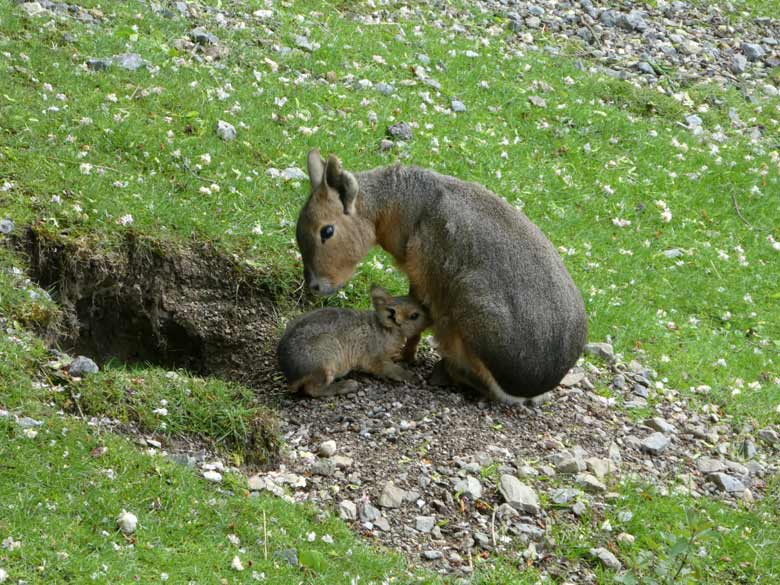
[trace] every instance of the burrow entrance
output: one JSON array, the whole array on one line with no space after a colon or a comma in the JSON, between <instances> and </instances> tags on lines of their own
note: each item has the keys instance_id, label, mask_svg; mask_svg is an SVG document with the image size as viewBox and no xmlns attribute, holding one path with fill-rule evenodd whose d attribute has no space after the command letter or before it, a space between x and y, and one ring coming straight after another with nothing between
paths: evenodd
<instances>
[{"instance_id":1,"label":"burrow entrance","mask_svg":"<svg viewBox=\"0 0 780 585\"><path fill-rule=\"evenodd\" d=\"M128 234L123 242L109 250L98 252L78 242L66 242L31 227L19 244L29 255L31 276L42 287L50 290L63 311L63 318L50 342L71 353L89 356L101 364L113 359L126 363L147 363L171 369L182 368L199 375L212 375L258 388L273 374L274 366L269 361L269 348L275 343L277 316L270 294L258 272L219 252L206 243L195 243L183 248L151 240L135 234Z\"/></svg>"}]
</instances>

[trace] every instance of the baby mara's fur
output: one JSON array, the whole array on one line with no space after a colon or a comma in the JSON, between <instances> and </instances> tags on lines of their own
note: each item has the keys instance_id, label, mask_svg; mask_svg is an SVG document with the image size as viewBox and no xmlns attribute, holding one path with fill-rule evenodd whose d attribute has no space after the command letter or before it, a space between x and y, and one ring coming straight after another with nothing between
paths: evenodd
<instances>
[{"instance_id":1,"label":"baby mara's fur","mask_svg":"<svg viewBox=\"0 0 780 585\"><path fill-rule=\"evenodd\" d=\"M363 311L341 308L323 308L301 316L289 324L278 345L277 356L280 367L288 380L290 392L301 391L312 397L318 397L347 394L358 389L358 383L353 380L335 380L355 370L398 381L409 381L412 373L392 361L399 357L407 339L420 334L430 323L425 309L409 296L391 297L382 287L373 287L371 293L374 311Z\"/></svg>"},{"instance_id":2,"label":"baby mara's fur","mask_svg":"<svg viewBox=\"0 0 780 585\"><path fill-rule=\"evenodd\" d=\"M449 380L477 388L498 401L517 402L544 394L556 386L581 354L588 332L583 300L553 245L525 215L483 186L421 168L398 165L350 174L332 154L326 162L315 149L307 157L312 191L297 220L296 237L303 258L305 283L315 294L333 294L350 279L357 264L376 243L389 252L410 280L410 295L428 309L442 359L436 372ZM410 338L403 357L413 361L419 335Z\"/></svg>"}]
</instances>

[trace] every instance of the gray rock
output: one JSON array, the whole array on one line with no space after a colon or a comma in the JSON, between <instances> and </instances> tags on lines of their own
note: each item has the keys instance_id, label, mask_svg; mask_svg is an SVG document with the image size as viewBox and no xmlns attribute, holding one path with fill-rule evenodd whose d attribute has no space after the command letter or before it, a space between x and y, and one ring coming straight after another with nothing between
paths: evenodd
<instances>
[{"instance_id":1,"label":"gray rock","mask_svg":"<svg viewBox=\"0 0 780 585\"><path fill-rule=\"evenodd\" d=\"M231 124L221 120L217 122L216 132L219 137L225 141L231 141L236 139L237 135L236 128Z\"/></svg>"},{"instance_id":2,"label":"gray rock","mask_svg":"<svg viewBox=\"0 0 780 585\"><path fill-rule=\"evenodd\" d=\"M594 558L598 560L601 564L610 569L617 570L622 570L622 565L615 555L607 549L602 547L590 549L590 555Z\"/></svg>"},{"instance_id":3,"label":"gray rock","mask_svg":"<svg viewBox=\"0 0 780 585\"><path fill-rule=\"evenodd\" d=\"M592 32L589 28L583 26L578 29L576 33L578 37L582 39L585 42L589 44L593 42L594 36Z\"/></svg>"},{"instance_id":4,"label":"gray rock","mask_svg":"<svg viewBox=\"0 0 780 585\"><path fill-rule=\"evenodd\" d=\"M615 464L611 461L595 457L590 457L585 460L587 470L593 473L600 481L604 478L615 468Z\"/></svg>"},{"instance_id":5,"label":"gray rock","mask_svg":"<svg viewBox=\"0 0 780 585\"><path fill-rule=\"evenodd\" d=\"M326 477L330 477L335 473L336 469L336 465L332 460L328 459L319 459L312 464L310 469L312 474L321 476Z\"/></svg>"},{"instance_id":6,"label":"gray rock","mask_svg":"<svg viewBox=\"0 0 780 585\"><path fill-rule=\"evenodd\" d=\"M567 504L582 494L580 490L572 488L559 488L551 491L549 495L552 502L559 505L563 505Z\"/></svg>"},{"instance_id":7,"label":"gray rock","mask_svg":"<svg viewBox=\"0 0 780 585\"><path fill-rule=\"evenodd\" d=\"M748 61L746 57L742 55L734 54L729 64L729 69L734 75L739 75L745 72L747 68Z\"/></svg>"},{"instance_id":8,"label":"gray rock","mask_svg":"<svg viewBox=\"0 0 780 585\"><path fill-rule=\"evenodd\" d=\"M758 437L767 443L774 446L780 444L780 435L774 430L770 428L765 428L758 431Z\"/></svg>"},{"instance_id":9,"label":"gray rock","mask_svg":"<svg viewBox=\"0 0 780 585\"><path fill-rule=\"evenodd\" d=\"M274 558L284 562L293 567L299 567L299 562L297 549L293 548L288 548L286 549L276 550L273 555Z\"/></svg>"},{"instance_id":10,"label":"gray rock","mask_svg":"<svg viewBox=\"0 0 780 585\"><path fill-rule=\"evenodd\" d=\"M558 473L570 474L574 474L585 470L587 466L583 458L570 451L565 451L554 454L550 459Z\"/></svg>"},{"instance_id":11,"label":"gray rock","mask_svg":"<svg viewBox=\"0 0 780 585\"><path fill-rule=\"evenodd\" d=\"M535 16L530 16L525 19L526 26L529 28L535 29L540 27L541 25L541 19Z\"/></svg>"},{"instance_id":12,"label":"gray rock","mask_svg":"<svg viewBox=\"0 0 780 585\"><path fill-rule=\"evenodd\" d=\"M602 493L606 491L606 486L593 475L589 473L580 473L575 476L576 483L582 487L586 491L590 493Z\"/></svg>"},{"instance_id":13,"label":"gray rock","mask_svg":"<svg viewBox=\"0 0 780 585\"><path fill-rule=\"evenodd\" d=\"M466 477L455 482L454 487L455 491L470 498L470 499L475 500L479 499L482 495L482 486L478 479L471 476Z\"/></svg>"},{"instance_id":14,"label":"gray rock","mask_svg":"<svg viewBox=\"0 0 780 585\"><path fill-rule=\"evenodd\" d=\"M451 108L453 112L459 113L466 112L467 110L465 104L461 101L454 99L451 102Z\"/></svg>"},{"instance_id":15,"label":"gray rock","mask_svg":"<svg viewBox=\"0 0 780 585\"><path fill-rule=\"evenodd\" d=\"M219 41L218 37L202 28L197 28L189 32L190 39L194 42L201 45L216 45Z\"/></svg>"},{"instance_id":16,"label":"gray rock","mask_svg":"<svg viewBox=\"0 0 780 585\"><path fill-rule=\"evenodd\" d=\"M765 56L765 52L761 45L753 43L743 42L741 46L741 49L747 59L752 62L757 61L761 59Z\"/></svg>"},{"instance_id":17,"label":"gray rock","mask_svg":"<svg viewBox=\"0 0 780 585\"><path fill-rule=\"evenodd\" d=\"M655 417L645 421L645 425L657 431L664 433L671 433L675 431L675 427L664 419L660 417Z\"/></svg>"},{"instance_id":18,"label":"gray rock","mask_svg":"<svg viewBox=\"0 0 780 585\"><path fill-rule=\"evenodd\" d=\"M739 476L745 476L749 475L749 469L745 466L737 462L729 460L725 460L724 463L729 472L733 473Z\"/></svg>"},{"instance_id":19,"label":"gray rock","mask_svg":"<svg viewBox=\"0 0 780 585\"><path fill-rule=\"evenodd\" d=\"M504 498L506 502L517 510L524 513L538 514L541 510L537 494L532 488L521 482L515 477L509 474L505 474L500 477L499 484L499 491Z\"/></svg>"},{"instance_id":20,"label":"gray rock","mask_svg":"<svg viewBox=\"0 0 780 585\"><path fill-rule=\"evenodd\" d=\"M618 19L618 15L615 11L611 10L603 10L599 16L599 20L604 26L609 27L614 27L617 23Z\"/></svg>"},{"instance_id":21,"label":"gray rock","mask_svg":"<svg viewBox=\"0 0 780 585\"><path fill-rule=\"evenodd\" d=\"M497 515L500 521L508 521L519 517L519 513L513 507L506 503L502 503L497 509Z\"/></svg>"},{"instance_id":22,"label":"gray rock","mask_svg":"<svg viewBox=\"0 0 780 585\"><path fill-rule=\"evenodd\" d=\"M671 443L671 439L662 433L660 432L656 432L641 440L641 445L642 449L654 455L658 455L667 449Z\"/></svg>"},{"instance_id":23,"label":"gray rock","mask_svg":"<svg viewBox=\"0 0 780 585\"><path fill-rule=\"evenodd\" d=\"M429 56L425 54L418 54L417 56L417 60L424 65L429 65L431 61Z\"/></svg>"},{"instance_id":24,"label":"gray rock","mask_svg":"<svg viewBox=\"0 0 780 585\"><path fill-rule=\"evenodd\" d=\"M708 457L700 457L696 462L696 467L701 473L706 475L722 471L725 467L722 461Z\"/></svg>"},{"instance_id":25,"label":"gray rock","mask_svg":"<svg viewBox=\"0 0 780 585\"><path fill-rule=\"evenodd\" d=\"M378 82L374 87L377 91L383 95L391 95L394 91L394 86L383 82Z\"/></svg>"},{"instance_id":26,"label":"gray rock","mask_svg":"<svg viewBox=\"0 0 780 585\"><path fill-rule=\"evenodd\" d=\"M758 450L755 443L749 439L745 439L739 447L739 454L746 459L753 459L758 452Z\"/></svg>"},{"instance_id":27,"label":"gray rock","mask_svg":"<svg viewBox=\"0 0 780 585\"><path fill-rule=\"evenodd\" d=\"M7 235L13 233L15 229L15 225L14 221L9 218L4 219L0 220L0 233Z\"/></svg>"},{"instance_id":28,"label":"gray rock","mask_svg":"<svg viewBox=\"0 0 780 585\"><path fill-rule=\"evenodd\" d=\"M644 74L652 75L656 75L654 68L648 63L644 61L640 61L642 62L637 63L637 69Z\"/></svg>"},{"instance_id":29,"label":"gray rock","mask_svg":"<svg viewBox=\"0 0 780 585\"><path fill-rule=\"evenodd\" d=\"M583 515L587 510L587 506L585 502L581 501L577 501L571 508L572 512L578 517Z\"/></svg>"},{"instance_id":30,"label":"gray rock","mask_svg":"<svg viewBox=\"0 0 780 585\"><path fill-rule=\"evenodd\" d=\"M332 457L332 459L338 469L347 469L351 468L354 462L352 458L350 457L340 455L336 455Z\"/></svg>"},{"instance_id":31,"label":"gray rock","mask_svg":"<svg viewBox=\"0 0 780 585\"><path fill-rule=\"evenodd\" d=\"M430 533L433 529L436 524L435 517L431 516L416 516L415 526L416 530L423 533Z\"/></svg>"},{"instance_id":32,"label":"gray rock","mask_svg":"<svg viewBox=\"0 0 780 585\"><path fill-rule=\"evenodd\" d=\"M318 455L321 457L329 458L333 456L336 452L337 447L335 440L327 440L319 444L318 450Z\"/></svg>"},{"instance_id":33,"label":"gray rock","mask_svg":"<svg viewBox=\"0 0 780 585\"><path fill-rule=\"evenodd\" d=\"M357 519L357 507L353 501L347 500L342 500L338 505L338 509L340 518L348 521L352 521Z\"/></svg>"},{"instance_id":34,"label":"gray rock","mask_svg":"<svg viewBox=\"0 0 780 585\"><path fill-rule=\"evenodd\" d=\"M533 525L525 523L518 523L511 525L510 530L521 538L525 542L540 542L544 540L545 532L543 529Z\"/></svg>"},{"instance_id":35,"label":"gray rock","mask_svg":"<svg viewBox=\"0 0 780 585\"><path fill-rule=\"evenodd\" d=\"M390 529L389 521L385 518L381 517L374 521L374 525L381 530L387 533Z\"/></svg>"},{"instance_id":36,"label":"gray rock","mask_svg":"<svg viewBox=\"0 0 780 585\"><path fill-rule=\"evenodd\" d=\"M686 124L691 128L701 127L703 123L701 117L695 114L685 115Z\"/></svg>"},{"instance_id":37,"label":"gray rock","mask_svg":"<svg viewBox=\"0 0 780 585\"><path fill-rule=\"evenodd\" d=\"M624 30L633 31L643 31L647 29L647 24L639 11L632 10L629 14L620 15L617 20L617 25Z\"/></svg>"},{"instance_id":38,"label":"gray rock","mask_svg":"<svg viewBox=\"0 0 780 585\"><path fill-rule=\"evenodd\" d=\"M68 367L68 372L71 376L80 377L84 377L88 375L99 373L99 368L93 360L84 356L78 356Z\"/></svg>"},{"instance_id":39,"label":"gray rock","mask_svg":"<svg viewBox=\"0 0 780 585\"><path fill-rule=\"evenodd\" d=\"M542 108L546 108L547 104L545 99L539 96L533 95L528 97L528 102L537 107Z\"/></svg>"},{"instance_id":40,"label":"gray rock","mask_svg":"<svg viewBox=\"0 0 780 585\"><path fill-rule=\"evenodd\" d=\"M388 127L387 132L391 137L399 140L408 141L412 140L412 129L406 122L400 122Z\"/></svg>"},{"instance_id":41,"label":"gray rock","mask_svg":"<svg viewBox=\"0 0 780 585\"><path fill-rule=\"evenodd\" d=\"M614 351L612 345L608 343L599 342L587 343L584 350L586 354L600 358L607 361L614 361Z\"/></svg>"},{"instance_id":42,"label":"gray rock","mask_svg":"<svg viewBox=\"0 0 780 585\"><path fill-rule=\"evenodd\" d=\"M101 71L106 70L112 66L113 60L110 58L91 58L86 61L87 68L93 71Z\"/></svg>"},{"instance_id":43,"label":"gray rock","mask_svg":"<svg viewBox=\"0 0 780 585\"><path fill-rule=\"evenodd\" d=\"M443 558L443 552L436 550L427 550L422 553L423 558L430 561L437 560Z\"/></svg>"},{"instance_id":44,"label":"gray rock","mask_svg":"<svg viewBox=\"0 0 780 585\"><path fill-rule=\"evenodd\" d=\"M124 54L115 55L112 60L115 64L124 69L134 71L146 65L147 63L138 53L126 53Z\"/></svg>"},{"instance_id":45,"label":"gray rock","mask_svg":"<svg viewBox=\"0 0 780 585\"><path fill-rule=\"evenodd\" d=\"M24 12L26 16L31 17L43 16L49 13L39 2L24 2L20 7Z\"/></svg>"},{"instance_id":46,"label":"gray rock","mask_svg":"<svg viewBox=\"0 0 780 585\"><path fill-rule=\"evenodd\" d=\"M380 150L381 152L385 152L392 149L394 145L394 143L390 140L386 139L382 139L380 142Z\"/></svg>"},{"instance_id":47,"label":"gray rock","mask_svg":"<svg viewBox=\"0 0 780 585\"><path fill-rule=\"evenodd\" d=\"M531 15L541 17L545 15L545 11L542 7L535 5L529 5L527 8L527 12Z\"/></svg>"},{"instance_id":48,"label":"gray rock","mask_svg":"<svg viewBox=\"0 0 780 585\"><path fill-rule=\"evenodd\" d=\"M314 52L321 46L317 43L312 41L306 37L301 35L295 35L295 43L297 47L305 51L310 52Z\"/></svg>"},{"instance_id":49,"label":"gray rock","mask_svg":"<svg viewBox=\"0 0 780 585\"><path fill-rule=\"evenodd\" d=\"M669 259L673 259L681 256L685 253L684 252L678 248L675 248L663 251L663 255L667 258Z\"/></svg>"},{"instance_id":50,"label":"gray rock","mask_svg":"<svg viewBox=\"0 0 780 585\"><path fill-rule=\"evenodd\" d=\"M381 517L381 512L375 507L367 502L362 504L359 508L359 517L362 522L374 522Z\"/></svg>"},{"instance_id":51,"label":"gray rock","mask_svg":"<svg viewBox=\"0 0 780 585\"><path fill-rule=\"evenodd\" d=\"M44 424L40 421L36 420L26 416L18 419L16 422L17 425L24 429L28 429L38 427Z\"/></svg>"},{"instance_id":52,"label":"gray rock","mask_svg":"<svg viewBox=\"0 0 780 585\"><path fill-rule=\"evenodd\" d=\"M394 485L392 481L386 483L378 502L380 507L389 508L400 508L403 503L405 496L405 491L402 489Z\"/></svg>"},{"instance_id":53,"label":"gray rock","mask_svg":"<svg viewBox=\"0 0 780 585\"><path fill-rule=\"evenodd\" d=\"M745 491L746 487L742 481L735 477L721 472L713 473L707 476L707 479L715 484L720 490L729 493Z\"/></svg>"}]
</instances>

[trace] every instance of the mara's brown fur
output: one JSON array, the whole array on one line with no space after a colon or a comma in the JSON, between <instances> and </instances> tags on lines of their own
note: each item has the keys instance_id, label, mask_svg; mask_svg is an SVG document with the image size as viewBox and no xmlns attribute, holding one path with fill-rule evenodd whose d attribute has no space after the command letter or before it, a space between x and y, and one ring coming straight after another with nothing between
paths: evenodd
<instances>
[{"instance_id":1,"label":"mara's brown fur","mask_svg":"<svg viewBox=\"0 0 780 585\"><path fill-rule=\"evenodd\" d=\"M289 324L277 348L278 362L287 379L291 393L301 391L309 396L318 397L349 393L357 390L357 382L353 380L336 380L353 370L357 370L398 381L410 380L412 374L393 361L399 357L407 339L418 335L431 324L424 308L409 296L391 297L382 287L374 287L371 294L375 311L360 311L338 308L325 308L303 315Z\"/></svg>"},{"instance_id":2,"label":"mara's brown fur","mask_svg":"<svg viewBox=\"0 0 780 585\"><path fill-rule=\"evenodd\" d=\"M325 161L315 149L307 159L312 191L298 218L296 236L303 257L305 282L313 292L325 295L333 294L350 279L356 265L376 243L389 252L410 280L410 295L429 310L443 362L441 369L454 381L474 386L496 399L510 402L543 394L556 386L581 354L588 333L583 300L553 245L526 216L484 187L417 167L392 166L353 174L343 170L339 159L332 155ZM403 356L412 361L419 336L411 336Z\"/></svg>"}]
</instances>

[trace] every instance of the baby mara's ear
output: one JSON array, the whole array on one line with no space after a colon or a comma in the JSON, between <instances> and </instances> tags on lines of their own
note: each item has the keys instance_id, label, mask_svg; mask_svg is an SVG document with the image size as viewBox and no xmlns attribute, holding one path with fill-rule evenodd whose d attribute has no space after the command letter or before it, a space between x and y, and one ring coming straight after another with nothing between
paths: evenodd
<instances>
[{"instance_id":1,"label":"baby mara's ear","mask_svg":"<svg viewBox=\"0 0 780 585\"><path fill-rule=\"evenodd\" d=\"M378 286L373 286L371 290L371 297L373 306L380 320L381 324L385 327L390 328L398 325L396 318L396 311L392 304L392 298L386 290Z\"/></svg>"}]
</instances>

